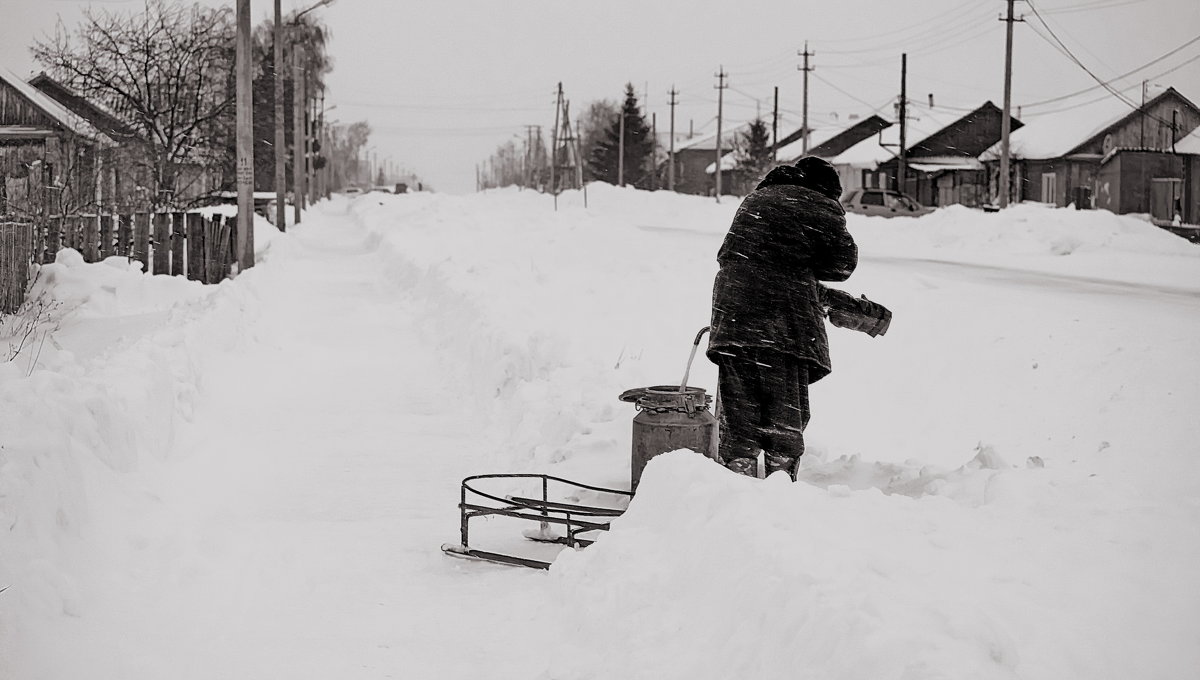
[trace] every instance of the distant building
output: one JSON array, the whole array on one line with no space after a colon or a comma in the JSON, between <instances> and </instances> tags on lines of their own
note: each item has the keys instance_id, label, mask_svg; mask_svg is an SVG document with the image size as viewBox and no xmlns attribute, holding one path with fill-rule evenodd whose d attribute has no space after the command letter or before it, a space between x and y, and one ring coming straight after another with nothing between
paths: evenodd
<instances>
[{"instance_id":1,"label":"distant building","mask_svg":"<svg viewBox=\"0 0 1200 680\"><path fill-rule=\"evenodd\" d=\"M926 136L908 134L907 164L903 186L898 183L899 159L891 159L878 168L892 178L893 185L926 206L963 205L976 208L992 202L992 192L985 166L979 157L1002 138L1002 110L988 101L977 108L964 114ZM1019 130L1024 123L1013 117L1011 130Z\"/></svg>"},{"instance_id":2,"label":"distant building","mask_svg":"<svg viewBox=\"0 0 1200 680\"><path fill-rule=\"evenodd\" d=\"M1135 109L1114 97L1086 106L1043 115L1028 113L1025 127L1013 133L1010 142L1012 201L1037 201L1053 205L1108 209L1118 213L1147 213L1162 221L1171 221L1178 212L1184 220L1200 220L1200 188L1184 189L1190 160L1174 148L1200 125L1200 109L1172 87L1167 89ZM990 170L998 171L1000 144L993 145L983 156Z\"/></svg>"},{"instance_id":3,"label":"distant building","mask_svg":"<svg viewBox=\"0 0 1200 680\"><path fill-rule=\"evenodd\" d=\"M777 142L775 153L777 165L792 164L805 155L826 158L834 156L863 140L874 136L881 130L892 124L877 115L873 114L861 119L854 118L855 122L848 126L834 121L814 122L814 127L808 131L808 152L804 151L805 143L803 138L805 130L801 127L786 135ZM728 188L729 192L741 195L748 193L761 181L762 177L754 176L740 169L738 165L739 152L735 150L723 156L722 165L728 179L723 178L723 188ZM714 160L704 170L711 178L717 165Z\"/></svg>"},{"instance_id":4,"label":"distant building","mask_svg":"<svg viewBox=\"0 0 1200 680\"><path fill-rule=\"evenodd\" d=\"M698 136L681 144L677 144L675 150L675 190L680 193L704 195L713 195L715 191L715 176L705 170L716 162L717 134L713 132L702 136ZM721 131L721 146L723 150L727 149L732 150L749 127L749 123L731 125ZM723 175L723 194L730 188Z\"/></svg>"},{"instance_id":5,"label":"distant building","mask_svg":"<svg viewBox=\"0 0 1200 680\"><path fill-rule=\"evenodd\" d=\"M900 126L894 122L882 127L879 122L873 122L875 132L844 148L832 148L824 157L839 171L844 192L862 188L896 188L896 167L887 165L898 156L900 141ZM906 121L906 140L910 145L913 140L925 140L953 124L964 116L959 112L948 112L941 108L911 106ZM875 115L880 122L889 122Z\"/></svg>"},{"instance_id":6,"label":"distant building","mask_svg":"<svg viewBox=\"0 0 1200 680\"><path fill-rule=\"evenodd\" d=\"M96 209L104 200L112 185L112 166L105 163L118 141L83 117L73 112L11 72L0 69L0 213L23 219L39 216L69 214Z\"/></svg>"},{"instance_id":7,"label":"distant building","mask_svg":"<svg viewBox=\"0 0 1200 680\"><path fill-rule=\"evenodd\" d=\"M222 187L224 172L216 158L226 155L223 150L197 145L184 157L173 162L174 190L159 197L151 196L151 188L157 184L152 179L155 169L149 159L155 158L155 152L145 138L131 123L133 116L129 112L119 115L80 95L43 72L29 80L29 84L115 141L116 145L101 157L102 165L110 171L102 190L102 201L105 208L145 210L154 205L169 204L184 205L215 197Z\"/></svg>"}]
</instances>

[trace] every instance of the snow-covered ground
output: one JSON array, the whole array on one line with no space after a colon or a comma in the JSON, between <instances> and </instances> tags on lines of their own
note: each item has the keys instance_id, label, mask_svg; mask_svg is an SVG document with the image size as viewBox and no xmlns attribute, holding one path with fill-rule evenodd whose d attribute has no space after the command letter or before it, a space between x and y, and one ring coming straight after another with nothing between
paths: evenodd
<instances>
[{"instance_id":1,"label":"snow-covered ground","mask_svg":"<svg viewBox=\"0 0 1200 680\"><path fill-rule=\"evenodd\" d=\"M859 270L842 287L889 305L896 318L881 339L831 328L834 374L813 387L814 414L801 482L741 478L688 451L653 460L627 513L590 549L562 553L549 573L453 560L438 549L458 536L458 480L470 473L538 471L608 486L627 486L632 407L615 399L626 388L678 382L696 331L706 324L716 251L737 203L592 185L587 199L506 190L468 196L374 194L319 204L298 228L261 244L258 267L216 287L140 274L119 260L87 265L69 253L41 270L35 291L55 303L14 359L0 367L0 589L0 679L294 678L897 678L1185 678L1200 666L1200 281L1200 249L1134 218L1025 205L992 215L952 207L918 219L849 218L862 252ZM716 370L701 357L690 383L712 389ZM20 332L22 319L10 319L0 334ZM0 338L1 360L19 341Z\"/></svg>"}]
</instances>

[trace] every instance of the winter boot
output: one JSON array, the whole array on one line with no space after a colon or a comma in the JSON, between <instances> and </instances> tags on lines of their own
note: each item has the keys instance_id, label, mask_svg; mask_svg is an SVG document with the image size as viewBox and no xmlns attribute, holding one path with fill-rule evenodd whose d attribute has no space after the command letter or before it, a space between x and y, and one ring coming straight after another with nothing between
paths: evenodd
<instances>
[{"instance_id":1,"label":"winter boot","mask_svg":"<svg viewBox=\"0 0 1200 680\"><path fill-rule=\"evenodd\" d=\"M765 475L769 477L773 473L781 470L786 472L791 477L792 481L796 481L800 462L799 457L790 457L774 455L768 452L764 452L764 459Z\"/></svg>"}]
</instances>

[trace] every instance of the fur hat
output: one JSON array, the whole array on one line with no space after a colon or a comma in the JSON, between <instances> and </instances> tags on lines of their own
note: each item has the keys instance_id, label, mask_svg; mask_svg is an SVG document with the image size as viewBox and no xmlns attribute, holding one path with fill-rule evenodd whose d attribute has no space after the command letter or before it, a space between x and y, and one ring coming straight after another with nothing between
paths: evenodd
<instances>
[{"instance_id":1,"label":"fur hat","mask_svg":"<svg viewBox=\"0 0 1200 680\"><path fill-rule=\"evenodd\" d=\"M813 190L836 201L840 199L842 191L839 175L832 165L820 158L809 156L800 159L794 165L800 172L799 185Z\"/></svg>"}]
</instances>

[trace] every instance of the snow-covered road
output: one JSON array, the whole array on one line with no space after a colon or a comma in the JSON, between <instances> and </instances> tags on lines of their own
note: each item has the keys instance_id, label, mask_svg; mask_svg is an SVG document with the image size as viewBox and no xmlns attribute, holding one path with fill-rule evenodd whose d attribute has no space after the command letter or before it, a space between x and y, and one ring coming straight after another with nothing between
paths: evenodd
<instances>
[{"instance_id":1,"label":"snow-covered road","mask_svg":"<svg viewBox=\"0 0 1200 680\"><path fill-rule=\"evenodd\" d=\"M815 415L801 484L739 479L688 453L654 461L632 510L593 549L564 556L550 573L452 560L437 547L458 537L458 480L471 473L539 470L614 487L626 482L631 409L615 400L621 389L678 380L695 330L706 322L714 253L733 206L600 187L586 212L568 202L555 214L537 194L383 197L325 204L268 249L261 265L214 290L183 289L181 308L145 307L82 319L30 379L0 373L0 403L23 411L0 410L0 515L13 526L5 545L18 559L0 563L0 605L14 602L21 624L0 609L0 676L32 679L289 678L761 678L942 678L1174 677L1200 663L1200 585L1191 568L1200 557L1198 429L1190 415L1200 398L1200 283L1192 253L1122 222L1135 254L1101 243L1099 214L1012 212L1007 222L955 224L960 231L989 229L975 258L945 251L937 223L855 224L864 262L847 287L891 305L897 318L885 339L832 330L835 374L814 388ZM1084 219L1070 257L1005 256L1003 244L1025 218L1055 243ZM715 372L701 359L693 384L712 385ZM907 229L909 251L894 255L888 241ZM1153 272L1110 264L1152 261Z\"/></svg>"}]
</instances>

